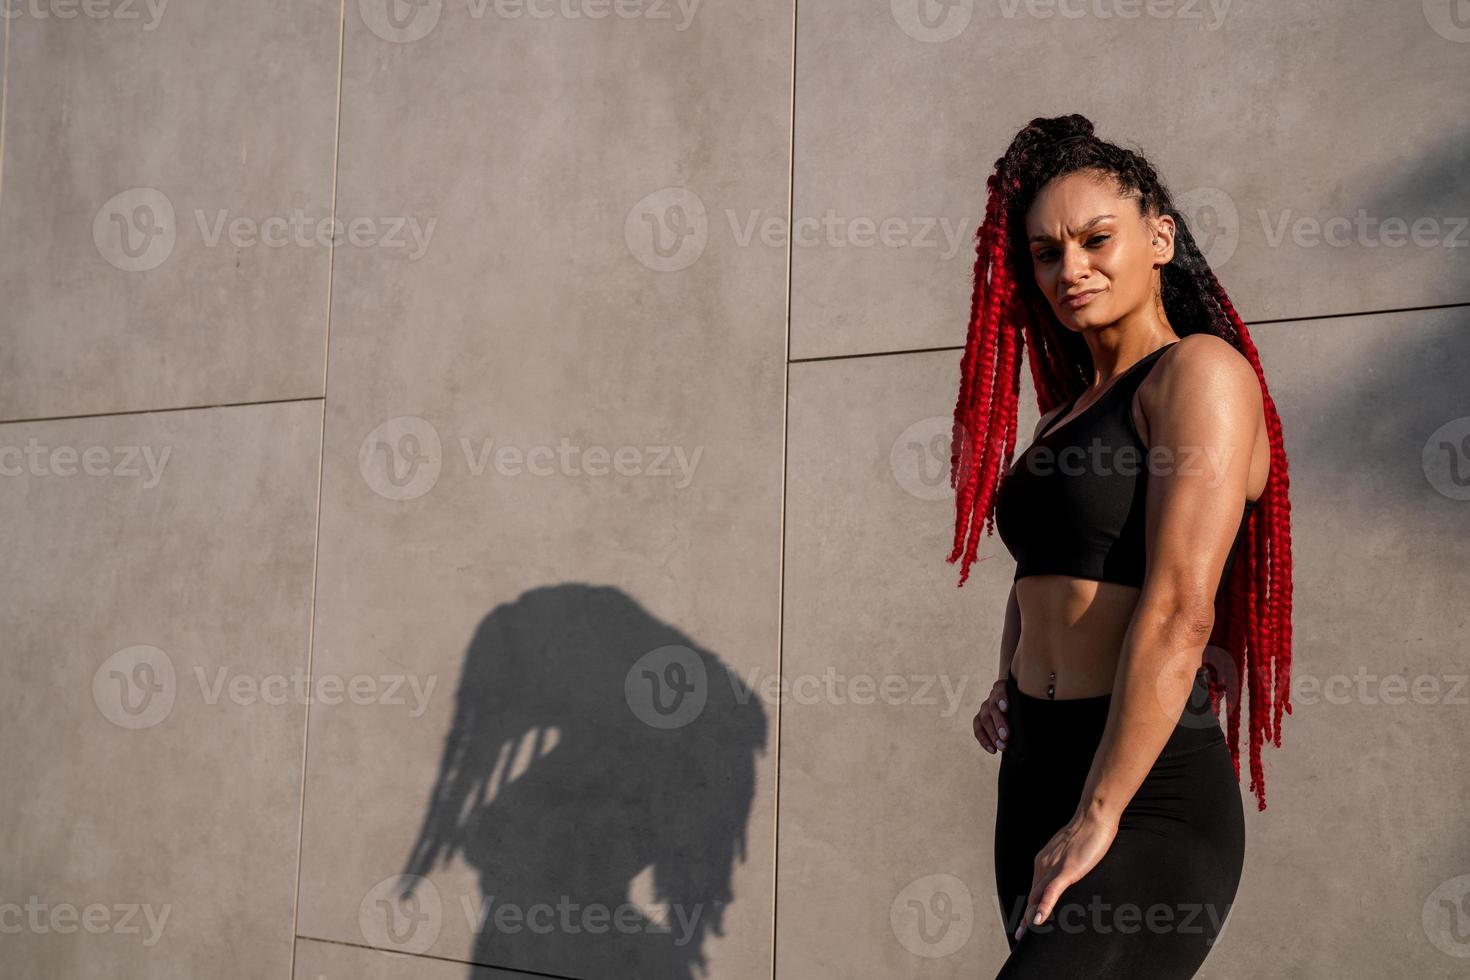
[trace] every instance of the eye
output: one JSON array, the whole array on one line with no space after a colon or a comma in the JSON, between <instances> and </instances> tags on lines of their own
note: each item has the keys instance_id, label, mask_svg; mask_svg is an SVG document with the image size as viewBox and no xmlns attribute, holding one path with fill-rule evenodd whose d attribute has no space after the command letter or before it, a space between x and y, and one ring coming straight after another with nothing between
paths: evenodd
<instances>
[{"instance_id":1,"label":"eye","mask_svg":"<svg viewBox=\"0 0 1470 980\"><path fill-rule=\"evenodd\" d=\"M1056 256L1056 249L1049 247L1041 249L1034 253L1035 262L1043 263L1052 261ZM1112 236L1104 233L1099 233L1091 236L1087 239L1086 246L1090 248L1100 247L1110 241Z\"/></svg>"}]
</instances>

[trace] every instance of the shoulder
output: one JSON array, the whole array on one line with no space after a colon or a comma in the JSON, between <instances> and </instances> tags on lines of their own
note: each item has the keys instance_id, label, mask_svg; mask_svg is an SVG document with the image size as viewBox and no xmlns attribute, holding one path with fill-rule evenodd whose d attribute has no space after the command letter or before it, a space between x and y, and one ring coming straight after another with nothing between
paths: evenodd
<instances>
[{"instance_id":1,"label":"shoulder","mask_svg":"<svg viewBox=\"0 0 1470 980\"><path fill-rule=\"evenodd\" d=\"M1207 333L1185 335L1161 360L1159 370L1151 372L1147 381L1152 383L1152 393L1140 396L1157 402L1165 408L1174 407L1202 410L1211 405L1236 412L1251 413L1260 409L1263 401L1259 380L1253 367L1243 354L1221 337Z\"/></svg>"}]
</instances>

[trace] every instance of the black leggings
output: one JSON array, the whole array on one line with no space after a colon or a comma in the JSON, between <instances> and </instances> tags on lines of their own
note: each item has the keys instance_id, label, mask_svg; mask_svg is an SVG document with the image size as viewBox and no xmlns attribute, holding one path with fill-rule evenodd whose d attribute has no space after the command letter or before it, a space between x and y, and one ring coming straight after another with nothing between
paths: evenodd
<instances>
[{"instance_id":1,"label":"black leggings","mask_svg":"<svg viewBox=\"0 0 1470 980\"><path fill-rule=\"evenodd\" d=\"M1222 930L1242 874L1245 837L1242 797L1224 732L1210 706L1204 670L1199 672L1189 701L1157 761L1121 815L1117 836L1099 864L1062 893L1046 923L1028 926L1019 943L1014 938L1033 885L1033 858L1074 814L1107 718L1112 695L1054 701L1021 693L1012 674L1007 679L1007 742L999 767L994 849L997 893L1011 951L996 980L1077 978L1171 980L1194 977Z\"/></svg>"}]
</instances>

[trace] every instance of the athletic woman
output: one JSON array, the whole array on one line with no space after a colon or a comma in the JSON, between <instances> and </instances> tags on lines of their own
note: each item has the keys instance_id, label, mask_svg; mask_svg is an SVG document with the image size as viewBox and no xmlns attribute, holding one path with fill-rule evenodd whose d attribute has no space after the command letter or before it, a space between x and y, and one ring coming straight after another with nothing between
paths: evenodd
<instances>
[{"instance_id":1,"label":"athletic woman","mask_svg":"<svg viewBox=\"0 0 1470 980\"><path fill-rule=\"evenodd\" d=\"M1245 841L1238 738L1242 692L1248 691L1251 789L1265 810L1261 745L1279 741L1282 709L1289 713L1291 581L1288 479L1281 429L1253 343L1154 168L1140 154L1099 139L1085 116L1035 119L1017 135L988 180L989 200L977 238L974 294L956 412L951 465L958 509L954 551L964 584L982 532L997 530L1017 565L1005 612L997 680L973 722L975 737L989 753L1000 752L994 846L996 889L1010 949L999 978L1193 978L1224 927L1242 872ZM1022 351L1026 352L1041 416L1026 452L1013 462ZM1226 699L1228 739L1216 715Z\"/></svg>"}]
</instances>

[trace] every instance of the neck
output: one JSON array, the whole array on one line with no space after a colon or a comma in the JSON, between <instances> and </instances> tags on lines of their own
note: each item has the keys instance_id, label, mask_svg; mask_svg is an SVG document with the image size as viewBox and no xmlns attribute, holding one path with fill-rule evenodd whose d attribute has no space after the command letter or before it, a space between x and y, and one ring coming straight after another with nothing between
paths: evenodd
<instances>
[{"instance_id":1,"label":"neck","mask_svg":"<svg viewBox=\"0 0 1470 980\"><path fill-rule=\"evenodd\" d=\"M1122 370L1126 369L1148 354L1180 338L1166 322L1154 325L1126 328L1120 323L1103 329L1088 331L1082 334L1091 354L1094 375L1093 386L1105 385Z\"/></svg>"}]
</instances>

